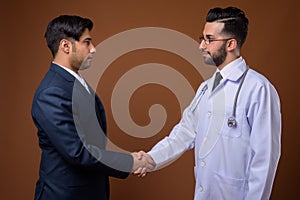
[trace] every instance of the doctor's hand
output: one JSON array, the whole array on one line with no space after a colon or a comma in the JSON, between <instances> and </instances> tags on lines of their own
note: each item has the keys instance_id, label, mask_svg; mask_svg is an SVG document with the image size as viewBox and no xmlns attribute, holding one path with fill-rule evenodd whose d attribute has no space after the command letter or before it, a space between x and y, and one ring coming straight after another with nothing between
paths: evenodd
<instances>
[{"instance_id":1,"label":"doctor's hand","mask_svg":"<svg viewBox=\"0 0 300 200\"><path fill-rule=\"evenodd\" d=\"M155 168L156 164L150 155L146 153L143 151L139 151L138 153L134 153L137 157L138 161L143 161L147 163L145 166L140 166L131 172L134 172L132 173L140 177L144 177L147 173L151 171Z\"/></svg>"}]
</instances>

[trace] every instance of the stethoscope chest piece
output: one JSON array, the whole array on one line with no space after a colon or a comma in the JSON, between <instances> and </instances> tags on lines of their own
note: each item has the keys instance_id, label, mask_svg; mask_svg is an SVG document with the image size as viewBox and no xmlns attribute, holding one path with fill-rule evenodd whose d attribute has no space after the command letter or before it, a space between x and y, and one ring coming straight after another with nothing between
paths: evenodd
<instances>
[{"instance_id":1,"label":"stethoscope chest piece","mask_svg":"<svg viewBox=\"0 0 300 200\"><path fill-rule=\"evenodd\" d=\"M236 120L234 116L232 116L228 118L228 123L227 121L228 127L229 127L233 128L237 126Z\"/></svg>"}]
</instances>

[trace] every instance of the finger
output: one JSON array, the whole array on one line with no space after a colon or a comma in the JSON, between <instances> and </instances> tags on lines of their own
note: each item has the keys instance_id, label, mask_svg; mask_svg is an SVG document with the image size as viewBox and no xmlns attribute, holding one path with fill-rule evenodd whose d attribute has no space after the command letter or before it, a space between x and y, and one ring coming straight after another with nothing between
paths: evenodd
<instances>
[{"instance_id":1,"label":"finger","mask_svg":"<svg viewBox=\"0 0 300 200\"><path fill-rule=\"evenodd\" d=\"M145 152L143 151L139 151L137 154L139 160L141 160L145 154Z\"/></svg>"},{"instance_id":2,"label":"finger","mask_svg":"<svg viewBox=\"0 0 300 200\"><path fill-rule=\"evenodd\" d=\"M142 174L145 174L148 170L145 166L144 169L143 167L140 173Z\"/></svg>"},{"instance_id":3,"label":"finger","mask_svg":"<svg viewBox=\"0 0 300 200\"><path fill-rule=\"evenodd\" d=\"M138 176L142 178L146 176L149 170L150 169L144 168L143 169L140 174L140 175Z\"/></svg>"},{"instance_id":4,"label":"finger","mask_svg":"<svg viewBox=\"0 0 300 200\"><path fill-rule=\"evenodd\" d=\"M140 167L132 173L136 174L134 175L140 174L142 172L143 168L141 167Z\"/></svg>"},{"instance_id":5,"label":"finger","mask_svg":"<svg viewBox=\"0 0 300 200\"><path fill-rule=\"evenodd\" d=\"M142 178L145 177L147 173L145 172L146 173L141 173L137 176Z\"/></svg>"},{"instance_id":6,"label":"finger","mask_svg":"<svg viewBox=\"0 0 300 200\"><path fill-rule=\"evenodd\" d=\"M139 174L138 177L142 178L146 176L148 174L146 173L142 174Z\"/></svg>"}]
</instances>

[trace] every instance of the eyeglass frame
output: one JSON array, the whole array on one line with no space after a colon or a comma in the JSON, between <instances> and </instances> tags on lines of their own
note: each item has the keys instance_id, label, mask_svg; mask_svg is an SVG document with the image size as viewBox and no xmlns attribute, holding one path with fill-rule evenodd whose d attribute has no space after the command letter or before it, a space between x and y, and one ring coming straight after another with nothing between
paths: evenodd
<instances>
[{"instance_id":1,"label":"eyeglass frame","mask_svg":"<svg viewBox=\"0 0 300 200\"><path fill-rule=\"evenodd\" d=\"M199 37L200 43L201 44L203 40L205 44L208 45L212 42L217 41L227 41L235 38L220 39L214 39L210 38L206 39L205 38L204 36L201 36Z\"/></svg>"}]
</instances>

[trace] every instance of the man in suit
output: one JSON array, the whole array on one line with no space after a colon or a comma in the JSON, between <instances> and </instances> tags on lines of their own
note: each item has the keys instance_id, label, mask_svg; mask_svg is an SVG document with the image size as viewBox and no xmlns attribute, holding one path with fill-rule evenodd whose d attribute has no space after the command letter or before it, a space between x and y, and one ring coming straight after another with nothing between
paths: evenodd
<instances>
[{"instance_id":1,"label":"man in suit","mask_svg":"<svg viewBox=\"0 0 300 200\"><path fill-rule=\"evenodd\" d=\"M54 59L49 70L44 77L35 93L32 105L32 117L35 125L38 131L39 145L42 151L39 175L39 179L36 184L35 199L60 200L109 200L109 176L120 178L125 178L133 171L141 167L149 169L154 168L154 162L148 157L138 158L137 153L127 154L105 150L106 140L106 121L104 108L99 98L78 72L89 67L92 58L95 51L90 34L94 23L89 19L76 16L62 15L52 20L48 25L45 35L46 41Z\"/></svg>"}]
</instances>

